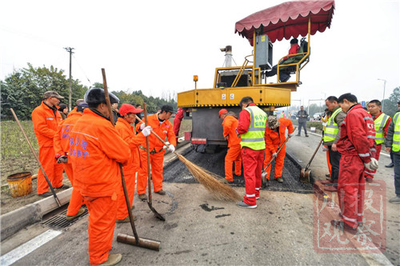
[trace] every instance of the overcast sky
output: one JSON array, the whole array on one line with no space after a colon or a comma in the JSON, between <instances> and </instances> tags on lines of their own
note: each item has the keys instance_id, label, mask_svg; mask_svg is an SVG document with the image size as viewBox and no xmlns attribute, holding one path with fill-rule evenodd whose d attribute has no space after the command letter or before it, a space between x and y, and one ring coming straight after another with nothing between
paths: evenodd
<instances>
[{"instance_id":1,"label":"overcast sky","mask_svg":"<svg viewBox=\"0 0 400 266\"><path fill-rule=\"evenodd\" d=\"M128 91L142 90L146 96L163 97L163 91L180 92L194 88L193 75L199 75L198 88L212 88L215 68L223 65L225 55L218 49L229 45L233 45L233 57L238 65L242 64L245 56L251 54L252 48L246 39L234 33L235 23L248 15L283 2L278 0L260 1L226 0L180 1L176 0L166 1L159 0L149 1L53 1L4 0L0 2L1 62L0 80L16 70L27 67L28 62L37 67L52 65L69 73L69 55L64 47L75 47L72 62L72 76L88 87L95 82L102 82L101 69L105 67L109 89ZM318 32L311 37L311 61L301 72L302 85L292 95L292 100L300 100L307 106L309 99L322 99L332 95L338 96L351 91L361 100L382 99L384 82L377 79L386 79L386 99L394 88L400 86L400 41L399 0L337 0L331 27L322 33ZM289 50L289 41L283 40L274 43L274 63ZM292 101L292 105L298 105L299 101Z\"/></svg>"}]
</instances>

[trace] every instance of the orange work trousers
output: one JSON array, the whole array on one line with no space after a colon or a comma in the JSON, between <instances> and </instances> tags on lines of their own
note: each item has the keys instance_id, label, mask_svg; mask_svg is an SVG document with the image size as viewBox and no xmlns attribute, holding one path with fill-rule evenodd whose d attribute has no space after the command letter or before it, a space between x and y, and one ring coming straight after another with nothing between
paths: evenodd
<instances>
[{"instance_id":1,"label":"orange work trousers","mask_svg":"<svg viewBox=\"0 0 400 266\"><path fill-rule=\"evenodd\" d=\"M280 152L278 154L275 160L275 179L282 177L282 171L284 163L284 161L286 153L286 143L282 148ZM265 158L263 167L264 169L273 157L272 156L273 153L267 148L265 150ZM271 163L266 170L267 174L267 179L270 180L270 176L272 163Z\"/></svg>"},{"instance_id":2,"label":"orange work trousers","mask_svg":"<svg viewBox=\"0 0 400 266\"><path fill-rule=\"evenodd\" d=\"M328 167L329 173L331 177L332 180L332 167L330 161L329 150L326 150L326 158ZM325 147L327 148L326 144Z\"/></svg>"},{"instance_id":3,"label":"orange work trousers","mask_svg":"<svg viewBox=\"0 0 400 266\"><path fill-rule=\"evenodd\" d=\"M89 212L89 224L88 228L89 242L89 261L91 265L97 265L103 263L108 259L109 253L112 247L112 244L117 212L117 196L115 193L113 196L93 198L88 199L84 197L84 200Z\"/></svg>"},{"instance_id":4,"label":"orange work trousers","mask_svg":"<svg viewBox=\"0 0 400 266\"><path fill-rule=\"evenodd\" d=\"M74 187L73 173L72 164L68 163L62 163L64 170L68 177L73 187L73 188L69 204L66 215L69 216L74 216L76 215L83 204L83 198L79 191L76 189Z\"/></svg>"},{"instance_id":5,"label":"orange work trousers","mask_svg":"<svg viewBox=\"0 0 400 266\"><path fill-rule=\"evenodd\" d=\"M118 197L117 218L117 220L122 220L126 218L129 215L127 207L126 202L124 191L122 186L121 184L121 189L119 194ZM135 180L138 172L130 173L126 172L126 175L124 171L125 184L126 183L128 194L129 199L131 207L132 207L134 197L135 187Z\"/></svg>"},{"instance_id":6,"label":"orange work trousers","mask_svg":"<svg viewBox=\"0 0 400 266\"><path fill-rule=\"evenodd\" d=\"M150 162L154 192L157 192L161 190L163 186L163 163L165 151L166 150L162 150L161 152L150 154ZM148 176L147 167L147 154L145 150L139 149L140 152L141 168L139 172L137 183L137 193L138 195L146 193L147 181Z\"/></svg>"},{"instance_id":7,"label":"orange work trousers","mask_svg":"<svg viewBox=\"0 0 400 266\"><path fill-rule=\"evenodd\" d=\"M229 148L225 157L225 179L229 181L233 181L233 172L232 174L233 162L235 165L235 175L240 176L241 174L241 146L240 144L238 145L232 146Z\"/></svg>"},{"instance_id":8,"label":"orange work trousers","mask_svg":"<svg viewBox=\"0 0 400 266\"><path fill-rule=\"evenodd\" d=\"M63 166L57 163L55 159L55 152L53 146L49 147L41 147L39 150L39 160L50 182L54 188L60 188L63 184ZM49 186L40 168L39 167L37 182L37 194L43 194L49 191Z\"/></svg>"}]
</instances>

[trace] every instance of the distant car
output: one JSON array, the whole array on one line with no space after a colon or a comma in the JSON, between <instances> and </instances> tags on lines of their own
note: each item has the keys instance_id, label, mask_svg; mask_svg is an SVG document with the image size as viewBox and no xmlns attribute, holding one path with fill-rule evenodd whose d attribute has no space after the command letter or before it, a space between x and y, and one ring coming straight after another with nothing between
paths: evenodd
<instances>
[{"instance_id":1,"label":"distant car","mask_svg":"<svg viewBox=\"0 0 400 266\"><path fill-rule=\"evenodd\" d=\"M324 114L324 112L318 112L320 113L315 113L313 116L314 119L316 120L320 120L321 118Z\"/></svg>"}]
</instances>

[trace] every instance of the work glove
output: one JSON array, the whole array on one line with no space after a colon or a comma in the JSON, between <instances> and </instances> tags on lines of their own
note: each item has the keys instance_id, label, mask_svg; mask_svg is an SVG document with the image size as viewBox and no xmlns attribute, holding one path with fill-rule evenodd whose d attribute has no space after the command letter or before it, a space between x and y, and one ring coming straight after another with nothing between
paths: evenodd
<instances>
[{"instance_id":1,"label":"work glove","mask_svg":"<svg viewBox=\"0 0 400 266\"><path fill-rule=\"evenodd\" d=\"M163 149L165 149L165 150L169 148L170 143L167 141L164 143Z\"/></svg>"},{"instance_id":2,"label":"work glove","mask_svg":"<svg viewBox=\"0 0 400 266\"><path fill-rule=\"evenodd\" d=\"M294 136L294 133L292 133L287 136L290 138Z\"/></svg>"},{"instance_id":3,"label":"work glove","mask_svg":"<svg viewBox=\"0 0 400 266\"><path fill-rule=\"evenodd\" d=\"M143 123L140 125L140 129L143 130L145 128L145 124Z\"/></svg>"},{"instance_id":4,"label":"work glove","mask_svg":"<svg viewBox=\"0 0 400 266\"><path fill-rule=\"evenodd\" d=\"M371 158L371 161L368 163L364 163L365 167L366 168L371 171L377 170L379 166L379 165L378 161L374 158Z\"/></svg>"},{"instance_id":5,"label":"work glove","mask_svg":"<svg viewBox=\"0 0 400 266\"><path fill-rule=\"evenodd\" d=\"M152 128L149 126L145 127L142 129L142 134L146 137L150 135L151 133Z\"/></svg>"},{"instance_id":6,"label":"work glove","mask_svg":"<svg viewBox=\"0 0 400 266\"><path fill-rule=\"evenodd\" d=\"M175 148L171 143L168 147L168 152L169 150L172 154L175 150Z\"/></svg>"},{"instance_id":7,"label":"work glove","mask_svg":"<svg viewBox=\"0 0 400 266\"><path fill-rule=\"evenodd\" d=\"M58 156L57 163L67 163L68 161L68 156L63 155L59 157Z\"/></svg>"},{"instance_id":8,"label":"work glove","mask_svg":"<svg viewBox=\"0 0 400 266\"><path fill-rule=\"evenodd\" d=\"M276 152L272 154L272 157L275 158L277 157L277 153Z\"/></svg>"},{"instance_id":9,"label":"work glove","mask_svg":"<svg viewBox=\"0 0 400 266\"><path fill-rule=\"evenodd\" d=\"M324 152L328 151L328 148L326 146L322 146L322 151Z\"/></svg>"}]
</instances>

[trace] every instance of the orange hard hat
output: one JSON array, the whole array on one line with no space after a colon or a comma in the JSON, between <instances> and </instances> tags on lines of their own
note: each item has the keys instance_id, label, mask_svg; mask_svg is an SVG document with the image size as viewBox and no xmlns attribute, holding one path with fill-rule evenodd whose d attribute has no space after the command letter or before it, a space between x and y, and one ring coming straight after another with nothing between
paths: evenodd
<instances>
[{"instance_id":1,"label":"orange hard hat","mask_svg":"<svg viewBox=\"0 0 400 266\"><path fill-rule=\"evenodd\" d=\"M221 115L226 114L229 112L225 109L221 109L219 112L219 117L221 117Z\"/></svg>"}]
</instances>

